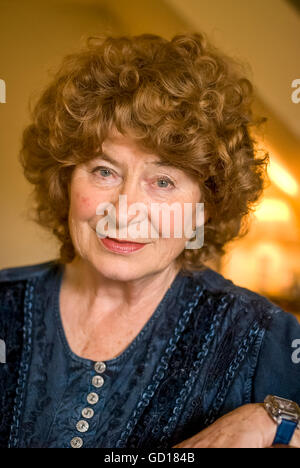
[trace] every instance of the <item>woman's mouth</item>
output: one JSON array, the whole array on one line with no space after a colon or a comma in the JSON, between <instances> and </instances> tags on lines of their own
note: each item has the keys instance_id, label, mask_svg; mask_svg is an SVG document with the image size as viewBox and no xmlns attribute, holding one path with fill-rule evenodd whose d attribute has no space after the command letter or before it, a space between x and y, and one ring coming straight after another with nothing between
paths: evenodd
<instances>
[{"instance_id":1,"label":"woman's mouth","mask_svg":"<svg viewBox=\"0 0 300 468\"><path fill-rule=\"evenodd\" d=\"M140 243L114 239L112 238L107 237L105 238L100 238L100 240L105 247L109 250L118 253L122 253L126 254L134 252L140 250L146 246L147 244Z\"/></svg>"}]
</instances>

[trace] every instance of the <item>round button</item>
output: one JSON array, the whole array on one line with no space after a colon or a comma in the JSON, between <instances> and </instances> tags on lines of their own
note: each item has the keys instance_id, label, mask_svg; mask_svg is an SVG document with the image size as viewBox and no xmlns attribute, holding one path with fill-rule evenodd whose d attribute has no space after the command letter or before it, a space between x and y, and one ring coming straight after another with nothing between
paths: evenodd
<instances>
[{"instance_id":1,"label":"round button","mask_svg":"<svg viewBox=\"0 0 300 468\"><path fill-rule=\"evenodd\" d=\"M82 416L87 419L89 419L93 417L94 415L94 410L91 408L84 408L82 411Z\"/></svg>"},{"instance_id":2,"label":"round button","mask_svg":"<svg viewBox=\"0 0 300 468\"><path fill-rule=\"evenodd\" d=\"M89 425L87 421L81 420L77 422L76 427L79 432L87 432L89 428Z\"/></svg>"},{"instance_id":3,"label":"round button","mask_svg":"<svg viewBox=\"0 0 300 468\"><path fill-rule=\"evenodd\" d=\"M83 440L79 437L74 437L70 442L71 447L74 448L81 448L83 445Z\"/></svg>"},{"instance_id":4,"label":"round button","mask_svg":"<svg viewBox=\"0 0 300 468\"><path fill-rule=\"evenodd\" d=\"M106 370L106 366L104 362L96 362L94 366L96 372L98 373L102 373Z\"/></svg>"},{"instance_id":5,"label":"round button","mask_svg":"<svg viewBox=\"0 0 300 468\"><path fill-rule=\"evenodd\" d=\"M99 388L103 386L104 382L104 380L102 376L98 375L97 375L93 377L92 382L93 386L97 388Z\"/></svg>"},{"instance_id":6,"label":"round button","mask_svg":"<svg viewBox=\"0 0 300 468\"><path fill-rule=\"evenodd\" d=\"M92 392L88 394L87 399L88 403L93 405L97 403L99 401L99 397L96 393Z\"/></svg>"}]
</instances>

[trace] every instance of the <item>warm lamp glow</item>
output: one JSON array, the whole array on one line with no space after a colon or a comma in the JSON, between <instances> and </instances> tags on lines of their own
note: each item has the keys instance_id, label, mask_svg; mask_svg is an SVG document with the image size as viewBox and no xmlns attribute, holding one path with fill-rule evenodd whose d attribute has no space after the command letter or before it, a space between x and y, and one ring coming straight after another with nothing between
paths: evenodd
<instances>
[{"instance_id":1,"label":"warm lamp glow","mask_svg":"<svg viewBox=\"0 0 300 468\"><path fill-rule=\"evenodd\" d=\"M294 196L298 195L299 187L297 181L293 178L291 174L285 169L271 156L270 163L268 169L268 173L272 181L282 190L289 195Z\"/></svg>"},{"instance_id":2,"label":"warm lamp glow","mask_svg":"<svg viewBox=\"0 0 300 468\"><path fill-rule=\"evenodd\" d=\"M290 222L292 219L292 215L290 207L284 201L276 199L264 199L261 204L255 212L255 215L258 220L264 222Z\"/></svg>"}]
</instances>

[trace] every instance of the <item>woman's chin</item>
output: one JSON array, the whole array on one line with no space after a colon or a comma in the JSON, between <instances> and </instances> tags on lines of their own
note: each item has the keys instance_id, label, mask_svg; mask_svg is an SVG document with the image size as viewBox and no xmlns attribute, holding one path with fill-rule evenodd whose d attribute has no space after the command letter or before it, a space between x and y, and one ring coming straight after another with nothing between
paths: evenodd
<instances>
[{"instance_id":1,"label":"woman's chin","mask_svg":"<svg viewBox=\"0 0 300 468\"><path fill-rule=\"evenodd\" d=\"M104 258L104 256L93 258L91 262L96 270L102 275L108 279L119 281L128 281L138 279L150 273L151 269L150 264L148 269L144 262L137 261L135 262L130 262L123 256L116 255L116 258L113 259L109 258Z\"/></svg>"}]
</instances>

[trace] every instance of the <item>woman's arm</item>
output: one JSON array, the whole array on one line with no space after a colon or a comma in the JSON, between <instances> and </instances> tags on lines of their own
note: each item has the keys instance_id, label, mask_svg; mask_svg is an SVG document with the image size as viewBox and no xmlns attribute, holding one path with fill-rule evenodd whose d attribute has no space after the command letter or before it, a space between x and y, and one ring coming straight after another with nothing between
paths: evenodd
<instances>
[{"instance_id":1,"label":"woman's arm","mask_svg":"<svg viewBox=\"0 0 300 468\"><path fill-rule=\"evenodd\" d=\"M267 448L272 446L277 430L277 426L267 413L262 404L250 404L241 407L225 415L210 426L196 435L180 443L172 448ZM296 448L300 448L300 430L296 430L290 445Z\"/></svg>"},{"instance_id":2,"label":"woman's arm","mask_svg":"<svg viewBox=\"0 0 300 468\"><path fill-rule=\"evenodd\" d=\"M294 401L300 406L300 359L299 361L300 354L295 346L300 340L300 325L296 317L279 309L273 316L270 326L266 331L261 347L258 358L252 384L252 394L251 403L262 402L268 394L274 395Z\"/></svg>"},{"instance_id":3,"label":"woman's arm","mask_svg":"<svg viewBox=\"0 0 300 468\"><path fill-rule=\"evenodd\" d=\"M294 401L300 405L300 364L294 344L300 340L300 325L295 317L277 308L274 313L270 325L266 331L260 349L252 382L252 404L247 404L227 413L206 429L176 446L180 448L213 447L229 448L240 447L259 448L270 447L273 443L277 427L265 410L261 403L268 394L274 395ZM290 445L300 449L300 430L296 430Z\"/></svg>"}]
</instances>

